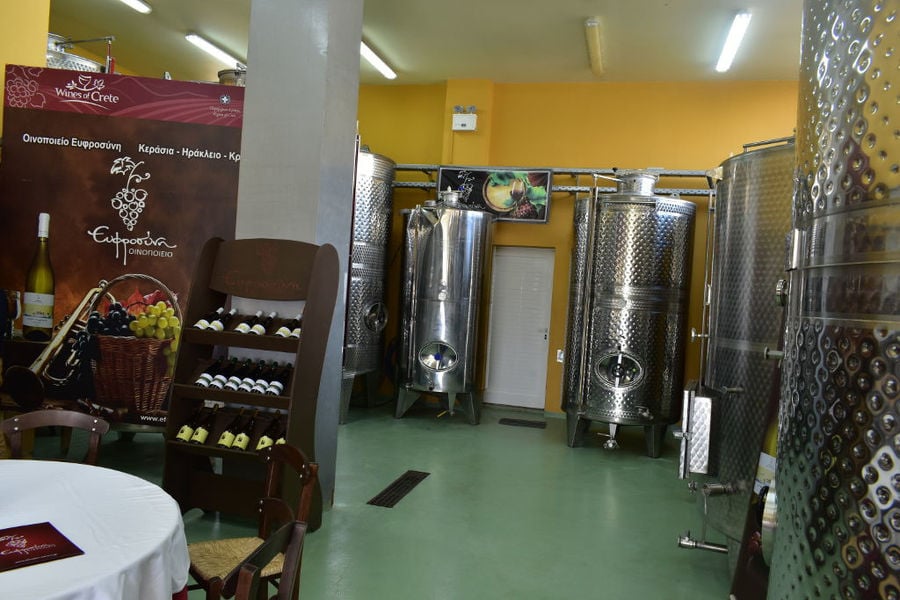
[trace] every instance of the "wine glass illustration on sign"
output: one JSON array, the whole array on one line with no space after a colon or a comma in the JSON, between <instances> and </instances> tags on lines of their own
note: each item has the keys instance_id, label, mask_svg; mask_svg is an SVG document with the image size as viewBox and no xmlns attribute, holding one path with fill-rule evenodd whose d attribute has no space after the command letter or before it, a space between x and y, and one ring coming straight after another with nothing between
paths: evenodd
<instances>
[{"instance_id":1,"label":"wine glass illustration on sign","mask_svg":"<svg viewBox=\"0 0 900 600\"><path fill-rule=\"evenodd\" d=\"M132 231L137 223L138 219L144 208L149 193L144 189L131 187L142 182L150 177L150 173L139 174L135 171L144 163L141 161L136 163L128 156L115 159L110 171L111 174L123 174L127 176L126 184L110 201L112 208L117 211L128 231Z\"/></svg>"}]
</instances>

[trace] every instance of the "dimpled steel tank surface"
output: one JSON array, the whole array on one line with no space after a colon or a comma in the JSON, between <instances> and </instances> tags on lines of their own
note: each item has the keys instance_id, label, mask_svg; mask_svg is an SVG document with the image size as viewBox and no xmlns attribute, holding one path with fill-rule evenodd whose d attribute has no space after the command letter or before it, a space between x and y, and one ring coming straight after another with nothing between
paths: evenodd
<instances>
[{"instance_id":1,"label":"dimpled steel tank surface","mask_svg":"<svg viewBox=\"0 0 900 600\"><path fill-rule=\"evenodd\" d=\"M791 272L779 421L776 525L769 583L769 599L837 598L900 599L900 358L900 126L896 103L900 89L900 40L898 36L899 0L806 0L804 9L797 139L797 186L793 210L795 263Z\"/></svg>"},{"instance_id":2,"label":"dimpled steel tank surface","mask_svg":"<svg viewBox=\"0 0 900 600\"><path fill-rule=\"evenodd\" d=\"M616 426L637 425L645 427L648 456L659 457L665 429L680 417L684 354L684 332L688 297L695 204L684 200L655 196L652 189L658 177L650 172L632 171L618 173L617 192L579 200L575 209L575 238L570 279L570 295L563 405L567 415L568 445L580 446L592 420L610 423L609 449L615 447Z\"/></svg>"},{"instance_id":3,"label":"dimpled steel tank surface","mask_svg":"<svg viewBox=\"0 0 900 600\"><path fill-rule=\"evenodd\" d=\"M388 320L385 299L386 254L392 215L392 186L396 164L390 159L381 155L362 150L358 153L353 215L353 235L350 262L350 276L348 288L340 418L343 423L346 419L355 377L361 375L367 375L367 391L371 396L378 380L371 376L379 371L382 353L383 332Z\"/></svg>"}]
</instances>

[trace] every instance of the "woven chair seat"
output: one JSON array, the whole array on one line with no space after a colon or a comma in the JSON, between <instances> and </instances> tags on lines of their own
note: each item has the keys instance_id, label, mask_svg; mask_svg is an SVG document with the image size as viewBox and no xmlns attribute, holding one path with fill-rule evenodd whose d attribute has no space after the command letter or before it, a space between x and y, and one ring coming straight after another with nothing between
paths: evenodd
<instances>
[{"instance_id":1,"label":"woven chair seat","mask_svg":"<svg viewBox=\"0 0 900 600\"><path fill-rule=\"evenodd\" d=\"M264 540L258 537L247 537L243 538L233 538L192 543L188 546L192 570L207 580L217 577L224 579L249 555L261 545ZM277 554L269 564L264 567L261 573L262 578L278 575L283 571L284 554Z\"/></svg>"}]
</instances>

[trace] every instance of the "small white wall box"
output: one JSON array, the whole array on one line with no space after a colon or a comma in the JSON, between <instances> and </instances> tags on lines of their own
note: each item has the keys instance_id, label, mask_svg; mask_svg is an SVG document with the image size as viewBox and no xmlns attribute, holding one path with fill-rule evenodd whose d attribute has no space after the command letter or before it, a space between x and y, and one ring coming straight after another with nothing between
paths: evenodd
<instances>
[{"instance_id":1,"label":"small white wall box","mask_svg":"<svg viewBox=\"0 0 900 600\"><path fill-rule=\"evenodd\" d=\"M477 114L452 114L452 130L457 131L475 131L477 124Z\"/></svg>"}]
</instances>

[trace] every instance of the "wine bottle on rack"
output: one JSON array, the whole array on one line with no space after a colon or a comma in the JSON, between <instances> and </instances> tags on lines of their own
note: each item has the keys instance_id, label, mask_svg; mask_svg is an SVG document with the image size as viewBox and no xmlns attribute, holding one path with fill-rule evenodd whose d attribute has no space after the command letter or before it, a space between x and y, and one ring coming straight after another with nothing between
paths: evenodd
<instances>
[{"instance_id":1,"label":"wine bottle on rack","mask_svg":"<svg viewBox=\"0 0 900 600\"><path fill-rule=\"evenodd\" d=\"M254 368L250 373L243 377L237 388L237 391L247 392L251 392L253 387L259 378L269 370L265 360L259 360Z\"/></svg>"},{"instance_id":2,"label":"wine bottle on rack","mask_svg":"<svg viewBox=\"0 0 900 600\"><path fill-rule=\"evenodd\" d=\"M194 382L195 385L203 387L209 387L211 382L218 373L222 371L226 363L224 357L220 357L206 368Z\"/></svg>"},{"instance_id":3,"label":"wine bottle on rack","mask_svg":"<svg viewBox=\"0 0 900 600\"><path fill-rule=\"evenodd\" d=\"M239 430L239 425L244 413L245 408L241 408L237 415L230 420L220 435L216 444L219 448L231 448Z\"/></svg>"},{"instance_id":4,"label":"wine bottle on rack","mask_svg":"<svg viewBox=\"0 0 900 600\"><path fill-rule=\"evenodd\" d=\"M279 367L277 361L272 361L266 368L263 373L258 375L252 387L249 391L253 393L264 394Z\"/></svg>"},{"instance_id":5,"label":"wine bottle on rack","mask_svg":"<svg viewBox=\"0 0 900 600\"><path fill-rule=\"evenodd\" d=\"M225 329L237 313L237 309L233 308L227 312L210 322L208 329L220 332L225 330Z\"/></svg>"},{"instance_id":6,"label":"wine bottle on rack","mask_svg":"<svg viewBox=\"0 0 900 600\"><path fill-rule=\"evenodd\" d=\"M239 429L237 434L234 439L232 444L232 448L243 450L246 450L252 437L256 424L256 419L258 414L258 410L254 410L250 417L246 421Z\"/></svg>"},{"instance_id":7,"label":"wine bottle on rack","mask_svg":"<svg viewBox=\"0 0 900 600\"><path fill-rule=\"evenodd\" d=\"M193 411L193 413L189 419L183 423L175 437L177 439L184 442L189 442L193 434L204 416L202 407Z\"/></svg>"},{"instance_id":8,"label":"wine bottle on rack","mask_svg":"<svg viewBox=\"0 0 900 600\"><path fill-rule=\"evenodd\" d=\"M195 428L190 438L190 443L197 444L204 444L206 441L211 430L212 430L219 407L219 405L215 405L211 411L206 416Z\"/></svg>"},{"instance_id":9,"label":"wine bottle on rack","mask_svg":"<svg viewBox=\"0 0 900 600\"><path fill-rule=\"evenodd\" d=\"M292 375L293 367L292 363L286 363L282 369L277 372L264 393L270 395L281 395L289 383Z\"/></svg>"},{"instance_id":10,"label":"wine bottle on rack","mask_svg":"<svg viewBox=\"0 0 900 600\"><path fill-rule=\"evenodd\" d=\"M254 325L258 323L262 314L261 309L253 315L247 318L241 322L235 327L233 331L240 333L248 333Z\"/></svg>"},{"instance_id":11,"label":"wine bottle on rack","mask_svg":"<svg viewBox=\"0 0 900 600\"><path fill-rule=\"evenodd\" d=\"M38 245L26 276L22 325L23 337L28 340L39 341L48 341L52 338L54 299L55 288L53 268L50 261L49 244L49 226L50 214L40 212L38 220Z\"/></svg>"},{"instance_id":12,"label":"wine bottle on rack","mask_svg":"<svg viewBox=\"0 0 900 600\"><path fill-rule=\"evenodd\" d=\"M274 335L281 337L294 337L299 338L302 319L302 314L298 314L293 318L284 324L275 331Z\"/></svg>"},{"instance_id":13,"label":"wine bottle on rack","mask_svg":"<svg viewBox=\"0 0 900 600\"><path fill-rule=\"evenodd\" d=\"M209 328L211 323L221 316L224 312L224 307L219 307L219 308L205 315L192 326L199 329L205 329Z\"/></svg>"},{"instance_id":14,"label":"wine bottle on rack","mask_svg":"<svg viewBox=\"0 0 900 600\"><path fill-rule=\"evenodd\" d=\"M271 312L251 327L248 333L251 333L257 335L265 335L274 320L277 316L277 312Z\"/></svg>"},{"instance_id":15,"label":"wine bottle on rack","mask_svg":"<svg viewBox=\"0 0 900 600\"><path fill-rule=\"evenodd\" d=\"M253 360L246 357L230 375L223 387L228 390L236 391L245 377L248 376L253 369Z\"/></svg>"},{"instance_id":16,"label":"wine bottle on rack","mask_svg":"<svg viewBox=\"0 0 900 600\"><path fill-rule=\"evenodd\" d=\"M209 383L208 387L216 389L223 389L229 378L239 365L237 357L231 357L224 365L219 372L215 374L213 378Z\"/></svg>"},{"instance_id":17,"label":"wine bottle on rack","mask_svg":"<svg viewBox=\"0 0 900 600\"><path fill-rule=\"evenodd\" d=\"M261 435L256 445L255 449L259 451L272 446L281 434L282 427L281 420L282 415L279 411Z\"/></svg>"}]
</instances>

